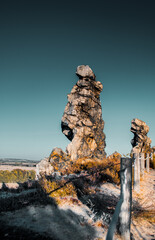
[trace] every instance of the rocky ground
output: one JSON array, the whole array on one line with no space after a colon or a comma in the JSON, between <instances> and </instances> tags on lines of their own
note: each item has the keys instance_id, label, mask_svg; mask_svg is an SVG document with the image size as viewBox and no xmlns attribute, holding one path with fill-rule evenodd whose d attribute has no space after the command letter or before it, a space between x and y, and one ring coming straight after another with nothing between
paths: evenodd
<instances>
[{"instance_id":1,"label":"rocky ground","mask_svg":"<svg viewBox=\"0 0 155 240\"><path fill-rule=\"evenodd\" d=\"M0 224L0 239L41 239L64 240L91 240L89 239L97 240L101 240L105 239L109 223L112 216L119 197L120 189L118 185L107 183L103 183L96 191L96 193L79 197L79 199L72 197L63 198L59 206L55 203L53 199L47 197L40 189L36 187L29 190L25 190L18 193L0 193L0 203L1 207ZM132 239L139 240L151 240L155 239L155 213L155 171L151 169L150 173L145 173L144 177L141 181L141 185L139 194L133 193L133 201L132 222L131 227ZM114 239L120 239L120 237L116 234ZM5 205L7 201L9 205Z\"/></svg>"}]
</instances>

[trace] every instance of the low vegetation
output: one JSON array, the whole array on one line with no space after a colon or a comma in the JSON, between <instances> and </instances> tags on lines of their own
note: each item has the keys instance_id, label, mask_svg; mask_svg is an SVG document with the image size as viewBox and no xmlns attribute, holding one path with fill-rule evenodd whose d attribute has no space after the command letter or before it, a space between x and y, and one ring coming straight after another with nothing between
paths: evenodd
<instances>
[{"instance_id":1,"label":"low vegetation","mask_svg":"<svg viewBox=\"0 0 155 240\"><path fill-rule=\"evenodd\" d=\"M114 183L119 184L120 182L119 171L120 173L120 159L116 158L104 159L101 160L97 159L93 159L81 158L74 162L70 161L69 161L64 164L64 166L59 169L58 163L57 162L53 162L52 165L54 167L55 171L59 171L62 176L72 174L76 174L85 173L89 175L95 177L96 175L96 180L99 179L102 181L105 180Z\"/></svg>"},{"instance_id":2,"label":"low vegetation","mask_svg":"<svg viewBox=\"0 0 155 240\"><path fill-rule=\"evenodd\" d=\"M132 214L133 214L133 218L135 219L139 219L139 220L143 218L143 219L147 220L152 223L155 224L155 211L153 210L147 210L141 209L138 211L134 210Z\"/></svg>"},{"instance_id":3,"label":"low vegetation","mask_svg":"<svg viewBox=\"0 0 155 240\"><path fill-rule=\"evenodd\" d=\"M9 183L18 182L22 183L27 181L29 179L34 180L36 174L34 170L30 170L28 171L19 169L15 169L11 171L5 170L0 170L0 182Z\"/></svg>"},{"instance_id":4,"label":"low vegetation","mask_svg":"<svg viewBox=\"0 0 155 240\"><path fill-rule=\"evenodd\" d=\"M114 158L98 160L100 159L93 159L81 158L74 162L70 161L66 161L64 165L60 167L60 164L63 158L58 159L58 158L51 163L54 168L55 172L59 172L59 177L55 178L54 176L49 178L44 176L39 180L39 183L45 192L51 197L55 198L56 202L59 203L64 198L68 196L75 198L77 198L77 195L82 193L83 195L94 194L98 187L100 185L104 182L109 182L117 184L121 183L120 182L120 178L119 174L120 170L120 159L113 157ZM72 178L68 177L72 175Z\"/></svg>"},{"instance_id":5,"label":"low vegetation","mask_svg":"<svg viewBox=\"0 0 155 240\"><path fill-rule=\"evenodd\" d=\"M54 180L52 181L43 177L39 180L40 187L41 186L45 193L47 193L50 197L55 198L55 200L57 203L58 204L62 201L60 200L66 197L66 196L77 197L76 191L74 186L72 182L65 184L67 183L63 180L58 181Z\"/></svg>"}]
</instances>

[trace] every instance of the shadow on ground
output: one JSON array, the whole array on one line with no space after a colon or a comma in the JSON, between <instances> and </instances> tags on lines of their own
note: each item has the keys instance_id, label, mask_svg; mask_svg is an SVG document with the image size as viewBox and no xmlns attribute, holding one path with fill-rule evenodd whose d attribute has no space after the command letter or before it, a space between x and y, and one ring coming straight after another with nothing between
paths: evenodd
<instances>
[{"instance_id":1,"label":"shadow on ground","mask_svg":"<svg viewBox=\"0 0 155 240\"><path fill-rule=\"evenodd\" d=\"M58 207L52 198L49 198L39 187L36 189L31 189L24 194L24 190L22 193L15 193L11 196L7 198L0 197L0 210L1 214L0 219L0 239L23 239L21 240L32 239L67 240L90 240L95 238L95 232L94 228L85 221L84 221L83 217L68 209L68 210L59 209Z\"/></svg>"}]
</instances>

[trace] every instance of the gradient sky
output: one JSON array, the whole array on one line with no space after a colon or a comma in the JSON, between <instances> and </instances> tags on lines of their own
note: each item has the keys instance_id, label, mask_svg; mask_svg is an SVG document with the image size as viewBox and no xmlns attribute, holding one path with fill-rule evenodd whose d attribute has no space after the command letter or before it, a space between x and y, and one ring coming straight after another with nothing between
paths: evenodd
<instances>
[{"instance_id":1,"label":"gradient sky","mask_svg":"<svg viewBox=\"0 0 155 240\"><path fill-rule=\"evenodd\" d=\"M20 0L1 0L0 5L0 127L0 157L24 158L38 160L48 156L54 147L61 147L64 151L69 142L61 132L61 120L67 101L67 96L78 79L75 73L77 65L87 64L93 69L98 81L102 81L103 89L101 95L102 113L105 124L104 131L106 135L106 151L108 155L116 151L126 154L130 152L133 135L130 131L131 122L132 118L138 118L146 122L150 128L148 135L152 140L152 146L155 145L155 24L155 0L144 0L129 0L75 1Z\"/></svg>"}]
</instances>

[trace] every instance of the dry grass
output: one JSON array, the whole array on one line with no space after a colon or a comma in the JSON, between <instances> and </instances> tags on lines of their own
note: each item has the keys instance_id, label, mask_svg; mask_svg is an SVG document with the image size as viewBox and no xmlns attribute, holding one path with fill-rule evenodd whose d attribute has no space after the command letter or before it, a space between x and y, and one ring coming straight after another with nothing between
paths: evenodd
<instances>
[{"instance_id":1,"label":"dry grass","mask_svg":"<svg viewBox=\"0 0 155 240\"><path fill-rule=\"evenodd\" d=\"M43 175L39 182L44 191L51 197L55 198L55 199L59 204L61 199L69 196L77 198L77 194L80 192L85 195L95 193L95 188L99 185L106 181L118 184L120 183L119 173L120 169L120 160L116 158L108 159L101 159L103 160L95 159L81 158L74 162L66 160L64 163L63 158L64 157L56 155L52 156L53 161L51 163L55 170L59 172L61 176L61 180L57 180L53 178L52 179L48 179ZM66 177L66 176L71 174L75 174L75 179L70 179ZM63 177L63 176L65 176L65 181ZM77 180L76 178L77 175Z\"/></svg>"},{"instance_id":2,"label":"dry grass","mask_svg":"<svg viewBox=\"0 0 155 240\"><path fill-rule=\"evenodd\" d=\"M49 180L44 177L42 177L39 181L39 183L42 188L50 197L55 198L55 199L58 205L61 201L61 198L63 198L67 196L77 197L75 188L73 184L71 183L64 184L67 183L63 180L59 181L53 181Z\"/></svg>"},{"instance_id":3,"label":"dry grass","mask_svg":"<svg viewBox=\"0 0 155 240\"><path fill-rule=\"evenodd\" d=\"M5 170L4 171L0 170L0 182L8 183L15 182L24 182L28 180L30 177L33 181L35 178L35 176L36 174L34 170L30 170L28 171L20 169L15 169L11 171Z\"/></svg>"},{"instance_id":4,"label":"dry grass","mask_svg":"<svg viewBox=\"0 0 155 240\"><path fill-rule=\"evenodd\" d=\"M93 159L81 158L74 162L69 162L69 164L60 170L62 175L68 174L67 175L76 173L77 174L84 172L91 176L91 180L95 183L97 182L109 181L118 184L120 183L119 170L120 172L120 160L114 158L112 159L106 159L106 158L101 160L99 159Z\"/></svg>"},{"instance_id":5,"label":"dry grass","mask_svg":"<svg viewBox=\"0 0 155 240\"><path fill-rule=\"evenodd\" d=\"M133 218L140 221L140 219L146 220L152 223L155 223L155 211L151 210L139 210L141 211L137 211L133 212Z\"/></svg>"}]
</instances>

